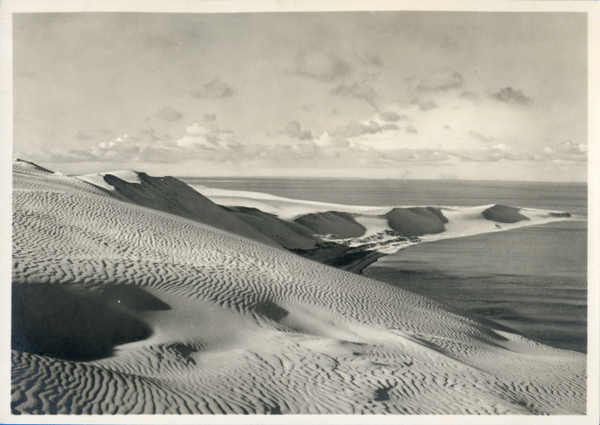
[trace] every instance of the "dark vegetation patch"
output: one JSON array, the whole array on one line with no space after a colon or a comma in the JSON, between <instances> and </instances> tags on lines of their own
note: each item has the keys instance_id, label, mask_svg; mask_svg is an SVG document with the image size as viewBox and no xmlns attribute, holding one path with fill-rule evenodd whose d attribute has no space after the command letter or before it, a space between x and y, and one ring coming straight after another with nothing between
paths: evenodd
<instances>
[{"instance_id":1,"label":"dark vegetation patch","mask_svg":"<svg viewBox=\"0 0 600 425\"><path fill-rule=\"evenodd\" d=\"M386 255L375 251L369 251L359 248L352 248L331 242L319 243L315 248L308 250L290 250L298 255L320 263L359 274L365 268L381 257Z\"/></svg>"},{"instance_id":2,"label":"dark vegetation patch","mask_svg":"<svg viewBox=\"0 0 600 425\"><path fill-rule=\"evenodd\" d=\"M552 212L548 215L551 217L564 218L570 218L571 216L572 215L566 212L560 212L558 213Z\"/></svg>"}]
</instances>

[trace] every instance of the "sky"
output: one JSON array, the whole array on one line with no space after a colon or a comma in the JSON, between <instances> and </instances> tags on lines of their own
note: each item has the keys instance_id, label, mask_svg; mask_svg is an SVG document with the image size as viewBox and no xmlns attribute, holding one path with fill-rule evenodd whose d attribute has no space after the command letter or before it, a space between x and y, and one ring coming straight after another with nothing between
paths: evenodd
<instances>
[{"instance_id":1,"label":"sky","mask_svg":"<svg viewBox=\"0 0 600 425\"><path fill-rule=\"evenodd\" d=\"M428 12L385 12L203 13L49 13L13 15L14 156L72 175L131 169L155 175L423 179L523 180L534 181L587 181L587 33L585 13Z\"/></svg>"}]
</instances>

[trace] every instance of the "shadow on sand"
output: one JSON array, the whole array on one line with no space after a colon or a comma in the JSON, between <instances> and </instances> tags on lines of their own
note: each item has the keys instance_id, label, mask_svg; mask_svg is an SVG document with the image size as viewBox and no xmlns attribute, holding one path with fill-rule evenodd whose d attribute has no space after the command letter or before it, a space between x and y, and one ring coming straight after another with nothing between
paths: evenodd
<instances>
[{"instance_id":1,"label":"shadow on sand","mask_svg":"<svg viewBox=\"0 0 600 425\"><path fill-rule=\"evenodd\" d=\"M170 307L134 285L110 285L100 291L87 292L69 289L59 284L38 283L34 284L12 284L12 330L11 341L12 349L73 361L89 361L111 356L114 346L148 338L152 333L151 328L127 311L154 310L164 310Z\"/></svg>"}]
</instances>

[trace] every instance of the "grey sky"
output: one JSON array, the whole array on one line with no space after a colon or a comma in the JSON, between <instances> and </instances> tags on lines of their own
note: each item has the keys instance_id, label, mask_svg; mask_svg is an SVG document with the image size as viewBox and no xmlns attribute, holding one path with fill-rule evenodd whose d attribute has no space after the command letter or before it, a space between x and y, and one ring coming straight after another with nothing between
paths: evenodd
<instances>
[{"instance_id":1,"label":"grey sky","mask_svg":"<svg viewBox=\"0 0 600 425\"><path fill-rule=\"evenodd\" d=\"M587 21L584 13L352 12L321 13L183 14L107 13L14 14L14 154L70 174L130 168L157 174L188 175L231 175L396 177L537 180L585 181L587 165Z\"/></svg>"}]
</instances>

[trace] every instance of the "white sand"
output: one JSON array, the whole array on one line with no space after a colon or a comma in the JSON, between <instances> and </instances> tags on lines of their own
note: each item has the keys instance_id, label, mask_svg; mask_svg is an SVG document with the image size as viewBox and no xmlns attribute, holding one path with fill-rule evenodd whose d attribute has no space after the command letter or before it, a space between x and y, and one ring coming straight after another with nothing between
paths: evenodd
<instances>
[{"instance_id":1,"label":"white sand","mask_svg":"<svg viewBox=\"0 0 600 425\"><path fill-rule=\"evenodd\" d=\"M248 240L190 220L118 200L80 180L16 166L14 176L13 282L17 285L53 284L82 295L116 285L132 285L169 305L170 309L141 309L123 298L116 308L145 322L154 332L149 338L116 346L112 357L86 361L65 360L15 350L12 354L12 378L13 408L15 413L298 413L507 414L581 414L585 412L586 355L543 346L511 333L501 332L444 310L443 305L389 285L309 261L279 249ZM84 325L76 319L55 326L67 334Z\"/></svg>"},{"instance_id":2,"label":"white sand","mask_svg":"<svg viewBox=\"0 0 600 425\"><path fill-rule=\"evenodd\" d=\"M104 176L111 175L129 183L134 183L141 184L141 180L136 172L131 170L119 170L110 172L94 174L81 175L75 176L80 179L87 182L110 191L115 191L114 187L109 184L104 180Z\"/></svg>"},{"instance_id":3,"label":"white sand","mask_svg":"<svg viewBox=\"0 0 600 425\"><path fill-rule=\"evenodd\" d=\"M353 247L361 247L367 250L390 254L413 244L390 234L391 229L384 215L396 207L390 206L380 207L347 205L290 199L258 192L242 191L209 188L202 186L191 186L196 190L216 203L225 206L241 206L253 208L276 215L282 219L290 221L302 215L331 211L352 213L356 221L366 229L365 234L359 237L343 239L320 235L322 239ZM420 236L420 241L432 241L506 230L564 220L578 220L583 218L577 217L566 218L553 216L550 213L561 213L561 211L555 211L525 208L520 208L519 213L530 219L513 223L504 223L488 220L481 213L494 205L492 204L472 207L460 207L444 206L438 207L448 220L442 233ZM417 206L402 206L401 208L412 208Z\"/></svg>"}]
</instances>

